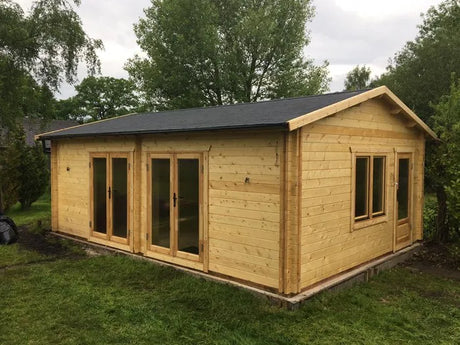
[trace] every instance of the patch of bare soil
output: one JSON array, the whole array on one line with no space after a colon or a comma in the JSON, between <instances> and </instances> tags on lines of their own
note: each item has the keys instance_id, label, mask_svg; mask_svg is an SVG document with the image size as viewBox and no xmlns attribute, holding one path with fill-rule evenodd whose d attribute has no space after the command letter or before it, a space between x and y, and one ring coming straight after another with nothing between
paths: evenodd
<instances>
[{"instance_id":1,"label":"patch of bare soil","mask_svg":"<svg viewBox=\"0 0 460 345\"><path fill-rule=\"evenodd\" d=\"M412 258L405 263L405 266L414 271L420 271L444 278L460 281L460 244L451 244L445 245L430 243L425 243L419 252L415 253Z\"/></svg>"},{"instance_id":2,"label":"patch of bare soil","mask_svg":"<svg viewBox=\"0 0 460 345\"><path fill-rule=\"evenodd\" d=\"M18 240L17 242L20 248L22 249L34 251L47 256L53 257L57 257L66 256L66 257L73 256L78 257L82 255L75 251L71 251L68 246L64 244L61 240L53 236L47 231L33 231L29 227L25 226L19 226L18 229Z\"/></svg>"}]
</instances>

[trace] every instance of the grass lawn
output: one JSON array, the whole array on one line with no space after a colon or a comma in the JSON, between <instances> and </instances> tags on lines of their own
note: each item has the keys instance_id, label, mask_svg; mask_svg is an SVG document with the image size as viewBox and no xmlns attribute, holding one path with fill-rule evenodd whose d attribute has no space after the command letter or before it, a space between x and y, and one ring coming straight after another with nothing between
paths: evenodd
<instances>
[{"instance_id":1,"label":"grass lawn","mask_svg":"<svg viewBox=\"0 0 460 345\"><path fill-rule=\"evenodd\" d=\"M30 227L35 227L34 223L40 221L44 223L49 222L51 212L50 209L50 193L46 193L35 202L32 205L30 209L22 210L19 203L17 203L5 214L14 220L15 223L19 228L29 223ZM19 244L17 243L12 245L0 247L0 267L27 263L45 259L49 256L36 251L26 250Z\"/></svg>"},{"instance_id":2,"label":"grass lawn","mask_svg":"<svg viewBox=\"0 0 460 345\"><path fill-rule=\"evenodd\" d=\"M313 298L296 311L289 311L273 306L267 301L235 288L192 277L172 269L120 255L86 256L78 245L38 233L29 239L24 232L21 242L12 246L0 246L0 289L0 344L268 344L460 344L460 285L458 280L451 280L403 267L382 273L368 282L340 292L325 292Z\"/></svg>"},{"instance_id":3,"label":"grass lawn","mask_svg":"<svg viewBox=\"0 0 460 345\"><path fill-rule=\"evenodd\" d=\"M105 255L92 257L84 256L12 267L0 270L0 344L268 344L460 344L460 284L456 281L439 278L428 274L413 272L406 268L398 268L381 274L367 284L362 284L341 292L327 292L315 297L295 312L280 309L259 298L235 288L198 279L165 267L119 255Z\"/></svg>"},{"instance_id":4,"label":"grass lawn","mask_svg":"<svg viewBox=\"0 0 460 345\"><path fill-rule=\"evenodd\" d=\"M19 203L15 204L11 209L6 212L6 215L13 219L17 226L20 226L33 223L40 220L43 221L48 221L51 215L50 196L49 190L35 202L34 202L30 208L26 210L22 210Z\"/></svg>"}]
</instances>

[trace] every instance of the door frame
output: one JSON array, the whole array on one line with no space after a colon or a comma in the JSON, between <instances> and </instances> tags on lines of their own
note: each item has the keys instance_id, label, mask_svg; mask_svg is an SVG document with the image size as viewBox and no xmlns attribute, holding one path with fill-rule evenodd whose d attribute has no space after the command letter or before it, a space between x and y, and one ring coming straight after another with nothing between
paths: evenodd
<instances>
[{"instance_id":1,"label":"door frame","mask_svg":"<svg viewBox=\"0 0 460 345\"><path fill-rule=\"evenodd\" d=\"M132 218L131 214L132 210L132 180L132 152L128 151L124 152L119 151L115 152L89 152L89 190L90 228L89 239L93 241L119 248L125 250L131 250L132 238L131 224ZM112 158L126 158L127 162L127 236L124 238L112 235L113 231L113 198L108 198L108 189L112 184L113 173L112 164ZM93 158L106 158L106 203L107 207L106 212L106 234L94 231L94 197L93 174Z\"/></svg>"},{"instance_id":2,"label":"door frame","mask_svg":"<svg viewBox=\"0 0 460 345\"><path fill-rule=\"evenodd\" d=\"M401 151L402 152L395 151L395 164L394 187L394 225L393 248L394 252L410 245L413 243L413 176L414 156L413 152ZM399 220L398 217L398 201L397 196L399 185L399 159L409 159L408 184L408 215L406 218ZM408 239L400 242L398 242L398 229L404 226L409 226L409 234Z\"/></svg>"},{"instance_id":3,"label":"door frame","mask_svg":"<svg viewBox=\"0 0 460 345\"><path fill-rule=\"evenodd\" d=\"M208 269L208 243L207 239L208 217L208 152L189 152L176 151L172 152L146 152L147 178L147 227L142 241L146 241L145 250L145 254L162 260L173 262L177 264L205 271ZM199 253L198 255L185 252L178 250L178 213L179 207L172 207L170 210L170 248L166 248L151 244L152 228L152 159L170 159L170 205L173 205L173 192L177 193L178 185L178 165L177 163L179 159L198 159L199 165Z\"/></svg>"}]
</instances>

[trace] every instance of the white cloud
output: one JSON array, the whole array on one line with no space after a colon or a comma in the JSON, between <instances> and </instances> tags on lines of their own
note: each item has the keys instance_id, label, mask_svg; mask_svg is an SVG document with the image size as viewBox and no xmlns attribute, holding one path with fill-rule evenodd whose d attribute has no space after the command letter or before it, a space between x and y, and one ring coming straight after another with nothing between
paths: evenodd
<instances>
[{"instance_id":1,"label":"white cloud","mask_svg":"<svg viewBox=\"0 0 460 345\"><path fill-rule=\"evenodd\" d=\"M388 0L384 1L368 0L318 0L314 2L316 9L316 15L309 27L311 32L311 44L305 49L305 54L314 58L317 63L327 59L330 63L330 72L332 79L330 87L331 91L342 91L345 77L347 72L357 65L366 65L371 68L373 77L379 75L384 72L389 59L404 46L406 42L414 39L418 31L416 26L421 23L420 14L426 12L429 7L439 4L442 0Z\"/></svg>"},{"instance_id":2,"label":"white cloud","mask_svg":"<svg viewBox=\"0 0 460 345\"><path fill-rule=\"evenodd\" d=\"M442 1L420 0L387 0L383 1L369 0L335 0L334 2L337 7L347 12L356 14L366 20L373 19L381 20L383 18L393 17L396 15L400 15L407 14L412 15L415 13L419 14L421 12L426 10L429 6Z\"/></svg>"}]
</instances>

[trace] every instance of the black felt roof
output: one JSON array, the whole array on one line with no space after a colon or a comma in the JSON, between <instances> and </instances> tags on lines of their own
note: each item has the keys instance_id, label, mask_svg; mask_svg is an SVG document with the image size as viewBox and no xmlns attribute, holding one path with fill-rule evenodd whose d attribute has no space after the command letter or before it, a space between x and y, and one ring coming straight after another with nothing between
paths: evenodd
<instances>
[{"instance_id":1,"label":"black felt roof","mask_svg":"<svg viewBox=\"0 0 460 345\"><path fill-rule=\"evenodd\" d=\"M288 121L367 91L366 89L361 91L343 92L276 100L211 107L186 109L151 113L134 114L91 123L85 125L56 132L40 135L38 139L56 139L70 137L113 135L121 135L194 131L265 127L287 127Z\"/></svg>"}]
</instances>

